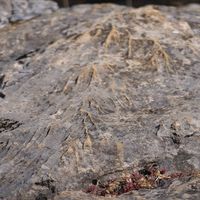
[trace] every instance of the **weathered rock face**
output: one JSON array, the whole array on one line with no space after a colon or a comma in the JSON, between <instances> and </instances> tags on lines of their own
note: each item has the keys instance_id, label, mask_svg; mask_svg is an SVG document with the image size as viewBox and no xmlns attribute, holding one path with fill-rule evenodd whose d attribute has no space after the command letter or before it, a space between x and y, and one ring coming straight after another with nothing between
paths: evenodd
<instances>
[{"instance_id":1,"label":"weathered rock face","mask_svg":"<svg viewBox=\"0 0 200 200\"><path fill-rule=\"evenodd\" d=\"M200 59L199 55L200 33L199 11L200 7L196 5L178 9L171 7L147 7L135 9L108 4L109 5L92 5L79 6L66 10L60 10L50 15L43 16L21 23L10 25L0 30L0 79L1 93L5 95L0 100L0 199L102 199L93 195L82 192L94 178L102 181L119 176L129 171L142 168L146 163L153 162L164 168L169 172L177 171L187 174L194 172L195 176L189 176L176 179L160 188L134 191L118 197L120 199L199 199L200 189L200 180L198 171L200 167L200 110L199 106L200 98Z\"/></svg>"},{"instance_id":2,"label":"weathered rock face","mask_svg":"<svg viewBox=\"0 0 200 200\"><path fill-rule=\"evenodd\" d=\"M58 7L56 3L49 0L1 0L0 3L0 28L6 25L7 23L22 20L30 19L34 17L38 16L45 13L50 13L53 11L55 11Z\"/></svg>"}]
</instances>

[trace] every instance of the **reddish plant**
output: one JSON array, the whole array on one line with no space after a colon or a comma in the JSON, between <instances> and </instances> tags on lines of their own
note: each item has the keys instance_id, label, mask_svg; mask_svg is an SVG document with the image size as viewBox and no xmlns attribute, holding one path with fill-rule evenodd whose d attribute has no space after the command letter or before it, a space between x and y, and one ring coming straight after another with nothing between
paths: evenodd
<instances>
[{"instance_id":1,"label":"reddish plant","mask_svg":"<svg viewBox=\"0 0 200 200\"><path fill-rule=\"evenodd\" d=\"M156 164L145 167L144 168L129 174L129 175L118 177L115 179L109 180L104 183L102 183L96 179L92 181L92 184L87 188L85 192L88 193L94 194L100 196L104 196L108 194L111 195L121 195L121 194L129 192L133 190L146 189L152 189L160 187L163 187L167 181L178 178L182 177L184 174L180 172L170 173L172 174L166 174L166 170L164 169L159 169L159 168Z\"/></svg>"}]
</instances>

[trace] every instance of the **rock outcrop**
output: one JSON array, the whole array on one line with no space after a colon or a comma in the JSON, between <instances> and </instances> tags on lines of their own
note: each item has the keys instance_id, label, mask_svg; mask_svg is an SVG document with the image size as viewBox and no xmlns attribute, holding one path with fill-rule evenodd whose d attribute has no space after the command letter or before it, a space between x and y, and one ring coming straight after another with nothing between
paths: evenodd
<instances>
[{"instance_id":1,"label":"rock outcrop","mask_svg":"<svg viewBox=\"0 0 200 200\"><path fill-rule=\"evenodd\" d=\"M125 199L199 199L200 191L200 89L200 14L198 5L192 5L182 8L150 6L137 9L109 4L100 5L81 5L68 9L64 9L26 21L12 24L0 29L0 178L0 199L15 199L101 199L101 197L85 192L89 184L96 181L106 182L110 179L117 179L135 171L139 171L151 163L165 169L167 175L176 172L185 175L172 180L168 179L158 187L135 190L112 198ZM109 191L103 199L109 199Z\"/></svg>"},{"instance_id":2,"label":"rock outcrop","mask_svg":"<svg viewBox=\"0 0 200 200\"><path fill-rule=\"evenodd\" d=\"M10 22L13 23L17 21L25 20L33 18L46 13L46 14L56 10L58 7L56 3L50 0L1 0L0 3L0 28L4 26Z\"/></svg>"}]
</instances>

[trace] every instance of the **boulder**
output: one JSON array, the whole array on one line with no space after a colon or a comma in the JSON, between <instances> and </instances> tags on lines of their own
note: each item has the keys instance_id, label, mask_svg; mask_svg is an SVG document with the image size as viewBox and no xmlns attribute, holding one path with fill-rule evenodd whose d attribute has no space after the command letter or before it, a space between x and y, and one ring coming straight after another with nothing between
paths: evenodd
<instances>
[{"instance_id":1,"label":"boulder","mask_svg":"<svg viewBox=\"0 0 200 200\"><path fill-rule=\"evenodd\" d=\"M180 8L160 6L149 6L136 9L110 4L97 4L95 5L81 5L61 10L26 21L6 26L0 30L0 97L0 198L8 200L21 199L37 200L46 199L111 199L144 199L199 199L200 189L200 106L200 20L199 5L191 5ZM95 189L96 185L114 182L137 172L140 173L140 188L119 194L109 186L109 191L101 198ZM146 180L150 181L149 175L156 172L156 186L145 186ZM145 167L151 164L165 170L150 172ZM87 193L91 183L95 191ZM163 178L162 184L157 184ZM171 174L182 174L177 176Z\"/></svg>"}]
</instances>

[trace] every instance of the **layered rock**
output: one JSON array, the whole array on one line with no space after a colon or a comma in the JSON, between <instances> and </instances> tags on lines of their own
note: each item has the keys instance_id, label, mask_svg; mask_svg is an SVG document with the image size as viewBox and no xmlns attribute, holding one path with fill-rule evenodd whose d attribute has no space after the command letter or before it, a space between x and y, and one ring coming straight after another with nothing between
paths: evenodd
<instances>
[{"instance_id":1,"label":"layered rock","mask_svg":"<svg viewBox=\"0 0 200 200\"><path fill-rule=\"evenodd\" d=\"M184 8L162 7L154 7L150 6L138 9L134 9L110 4L100 5L83 5L64 10L60 10L52 14L46 15L21 23L10 25L0 30L0 54L1 92L6 96L0 99L0 198L5 199L99 199L102 198L84 192L92 180L96 179L102 182L142 168L149 163L155 163L170 173L179 172L188 175L168 182L159 188L138 190L119 196L118 199L170 199L174 198L185 199L198 199L200 188L199 170L200 166L200 127L199 123L200 73L199 47L200 39L199 6L193 5Z\"/></svg>"}]
</instances>

